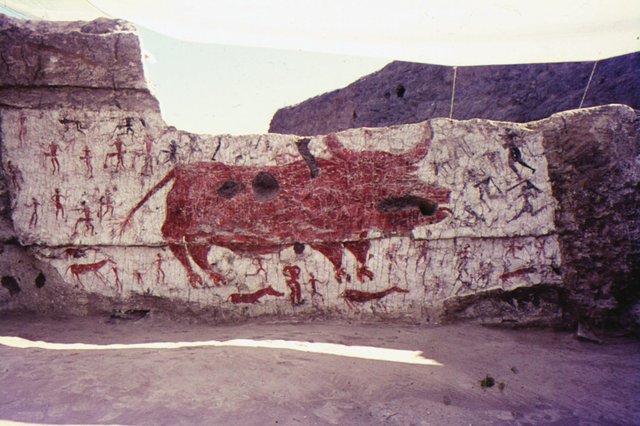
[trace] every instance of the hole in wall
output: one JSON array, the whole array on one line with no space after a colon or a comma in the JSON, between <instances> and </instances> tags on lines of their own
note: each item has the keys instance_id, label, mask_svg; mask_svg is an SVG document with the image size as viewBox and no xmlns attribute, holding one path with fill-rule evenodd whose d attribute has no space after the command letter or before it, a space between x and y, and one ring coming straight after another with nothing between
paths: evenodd
<instances>
[{"instance_id":1,"label":"hole in wall","mask_svg":"<svg viewBox=\"0 0 640 426\"><path fill-rule=\"evenodd\" d=\"M438 206L436 202L417 196L404 196L400 197L390 197L382 200L378 203L377 210L383 213L390 213L398 211L407 210L417 207L423 216L430 216L436 213Z\"/></svg>"},{"instance_id":2,"label":"hole in wall","mask_svg":"<svg viewBox=\"0 0 640 426\"><path fill-rule=\"evenodd\" d=\"M280 190L279 185L276 178L271 174L267 172L259 172L254 178L252 182L252 187L254 196L257 201L264 202L272 200L276 197Z\"/></svg>"},{"instance_id":3,"label":"hole in wall","mask_svg":"<svg viewBox=\"0 0 640 426\"><path fill-rule=\"evenodd\" d=\"M293 248L295 253L297 254L301 254L303 253L305 248L304 244L297 242L295 242Z\"/></svg>"},{"instance_id":4,"label":"hole in wall","mask_svg":"<svg viewBox=\"0 0 640 426\"><path fill-rule=\"evenodd\" d=\"M8 290L11 297L12 296L16 295L20 293L21 289L16 279L12 276L3 276L0 281L2 286Z\"/></svg>"},{"instance_id":5,"label":"hole in wall","mask_svg":"<svg viewBox=\"0 0 640 426\"><path fill-rule=\"evenodd\" d=\"M35 286L38 288L43 288L46 283L46 278L45 276L41 271L35 279Z\"/></svg>"},{"instance_id":6,"label":"hole in wall","mask_svg":"<svg viewBox=\"0 0 640 426\"><path fill-rule=\"evenodd\" d=\"M241 192L246 186L240 182L232 180L227 180L218 188L217 192L220 197L227 199L231 199Z\"/></svg>"},{"instance_id":7,"label":"hole in wall","mask_svg":"<svg viewBox=\"0 0 640 426\"><path fill-rule=\"evenodd\" d=\"M406 92L406 88L401 84L399 85L398 85L396 89L396 93L397 97L402 98L403 98Z\"/></svg>"}]
</instances>

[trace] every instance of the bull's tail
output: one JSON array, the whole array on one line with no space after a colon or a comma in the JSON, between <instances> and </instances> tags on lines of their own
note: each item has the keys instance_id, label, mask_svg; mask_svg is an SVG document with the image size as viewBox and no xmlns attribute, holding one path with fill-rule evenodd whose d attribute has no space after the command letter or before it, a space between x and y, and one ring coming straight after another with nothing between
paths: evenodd
<instances>
[{"instance_id":1,"label":"bull's tail","mask_svg":"<svg viewBox=\"0 0 640 426\"><path fill-rule=\"evenodd\" d=\"M122 236L126 230L130 225L133 216L139 208L147 202L155 193L168 184L171 180L175 179L176 175L176 169L174 168L161 180L152 188L149 191L136 205L128 214L124 221L120 224L120 236Z\"/></svg>"}]
</instances>

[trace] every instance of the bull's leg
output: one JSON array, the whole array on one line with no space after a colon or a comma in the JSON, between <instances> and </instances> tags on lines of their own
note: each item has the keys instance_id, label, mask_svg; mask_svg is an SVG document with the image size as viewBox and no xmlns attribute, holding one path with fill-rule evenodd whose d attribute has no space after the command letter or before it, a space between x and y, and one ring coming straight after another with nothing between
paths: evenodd
<instances>
[{"instance_id":1,"label":"bull's leg","mask_svg":"<svg viewBox=\"0 0 640 426\"><path fill-rule=\"evenodd\" d=\"M207 259L211 246L208 244L201 244L187 243L187 249L189 254L193 260L202 270L208 274L216 286L225 285L227 284L225 278L219 273L212 268Z\"/></svg>"},{"instance_id":2,"label":"bull's leg","mask_svg":"<svg viewBox=\"0 0 640 426\"><path fill-rule=\"evenodd\" d=\"M366 267L367 256L371 245L369 240L360 240L362 241L345 242L344 245L346 249L354 255L358 263L357 277L360 282L364 282L365 278L372 280L373 278L373 272Z\"/></svg>"},{"instance_id":3,"label":"bull's leg","mask_svg":"<svg viewBox=\"0 0 640 426\"><path fill-rule=\"evenodd\" d=\"M190 286L194 288L198 286L202 286L203 284L202 278L199 275L195 273L189 261L188 257L187 250L183 244L179 243L169 243L168 246L172 252L174 256L178 259L183 266L187 272Z\"/></svg>"},{"instance_id":4,"label":"bull's leg","mask_svg":"<svg viewBox=\"0 0 640 426\"><path fill-rule=\"evenodd\" d=\"M338 282L341 283L343 277L346 277L349 282L351 277L347 275L342 267L342 261L343 249L341 243L317 243L310 246L324 255L333 265L335 270L335 277Z\"/></svg>"}]
</instances>

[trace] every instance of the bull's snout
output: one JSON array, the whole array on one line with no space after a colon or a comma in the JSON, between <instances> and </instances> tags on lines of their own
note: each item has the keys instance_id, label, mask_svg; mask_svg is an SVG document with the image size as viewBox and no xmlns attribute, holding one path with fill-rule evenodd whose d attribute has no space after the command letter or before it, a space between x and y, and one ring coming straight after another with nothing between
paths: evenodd
<instances>
[{"instance_id":1,"label":"bull's snout","mask_svg":"<svg viewBox=\"0 0 640 426\"><path fill-rule=\"evenodd\" d=\"M409 210L413 208L418 208L423 216L432 216L438 211L438 204L434 201L425 198L409 195L407 196L386 198L380 201L377 206L377 210L383 213L390 213L405 210Z\"/></svg>"}]
</instances>

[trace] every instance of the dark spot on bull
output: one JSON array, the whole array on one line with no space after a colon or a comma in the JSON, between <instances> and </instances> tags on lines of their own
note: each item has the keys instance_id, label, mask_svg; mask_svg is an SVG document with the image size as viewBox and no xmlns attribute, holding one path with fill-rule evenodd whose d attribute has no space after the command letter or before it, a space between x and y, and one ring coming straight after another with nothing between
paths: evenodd
<instances>
[{"instance_id":1,"label":"dark spot on bull","mask_svg":"<svg viewBox=\"0 0 640 426\"><path fill-rule=\"evenodd\" d=\"M245 185L239 182L232 180L227 180L219 187L217 191L218 195L226 199L231 199L234 197L245 188Z\"/></svg>"},{"instance_id":2,"label":"dark spot on bull","mask_svg":"<svg viewBox=\"0 0 640 426\"><path fill-rule=\"evenodd\" d=\"M252 182L252 187L254 196L256 200L262 202L266 202L272 200L276 197L279 192L280 188L278 183L275 177L271 174L267 172L259 172L254 178Z\"/></svg>"},{"instance_id":3,"label":"dark spot on bull","mask_svg":"<svg viewBox=\"0 0 640 426\"><path fill-rule=\"evenodd\" d=\"M398 85L396 89L396 93L397 97L402 98L404 97L406 91L405 87L401 84L399 85Z\"/></svg>"},{"instance_id":4,"label":"dark spot on bull","mask_svg":"<svg viewBox=\"0 0 640 426\"><path fill-rule=\"evenodd\" d=\"M3 276L0 281L3 287L7 289L9 292L10 296L13 296L17 294L21 291L21 289L16 279L12 276Z\"/></svg>"},{"instance_id":5,"label":"dark spot on bull","mask_svg":"<svg viewBox=\"0 0 640 426\"><path fill-rule=\"evenodd\" d=\"M293 247L296 254L301 254L303 253L305 248L304 244L297 242L295 242Z\"/></svg>"},{"instance_id":6,"label":"dark spot on bull","mask_svg":"<svg viewBox=\"0 0 640 426\"><path fill-rule=\"evenodd\" d=\"M296 144L298 150L310 170L310 175L312 179L316 178L319 174L319 170L317 164L316 158L312 155L308 147L310 140L309 138L304 138L297 141Z\"/></svg>"},{"instance_id":7,"label":"dark spot on bull","mask_svg":"<svg viewBox=\"0 0 640 426\"><path fill-rule=\"evenodd\" d=\"M43 288L46 282L46 278L45 276L41 271L35 279L35 286L38 288Z\"/></svg>"},{"instance_id":8,"label":"dark spot on bull","mask_svg":"<svg viewBox=\"0 0 640 426\"><path fill-rule=\"evenodd\" d=\"M417 207L423 216L430 216L436 213L438 206L436 202L423 198L415 196L403 196L401 197L392 197L384 199L378 203L377 210L383 213L390 213L398 211L406 210Z\"/></svg>"}]
</instances>

